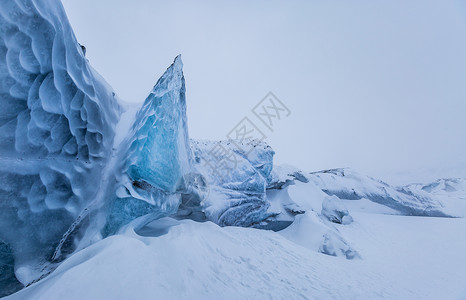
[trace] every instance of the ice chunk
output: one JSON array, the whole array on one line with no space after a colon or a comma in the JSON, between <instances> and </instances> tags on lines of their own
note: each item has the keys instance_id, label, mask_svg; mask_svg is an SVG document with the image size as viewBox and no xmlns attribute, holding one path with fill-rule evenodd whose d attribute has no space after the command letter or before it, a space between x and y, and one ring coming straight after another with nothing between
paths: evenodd
<instances>
[{"instance_id":1,"label":"ice chunk","mask_svg":"<svg viewBox=\"0 0 466 300\"><path fill-rule=\"evenodd\" d=\"M191 172L193 158L189 145L187 126L185 91L185 82L182 70L183 64L179 55L172 64L158 81L138 112L127 139L123 141L119 153L120 164L117 169L118 176L117 193L116 197L109 205L109 214L103 235L108 235L114 233L123 225L140 216L151 213L155 219L175 213L181 201L181 193L187 190L184 177Z\"/></svg>"},{"instance_id":2,"label":"ice chunk","mask_svg":"<svg viewBox=\"0 0 466 300\"><path fill-rule=\"evenodd\" d=\"M185 82L182 70L183 64L179 55L158 81L137 115L128 141L129 149L123 149L126 153L125 170L133 181L144 181L157 188L169 192L175 192L182 176L190 170L192 158L190 153L187 126L185 91Z\"/></svg>"},{"instance_id":3,"label":"ice chunk","mask_svg":"<svg viewBox=\"0 0 466 300\"><path fill-rule=\"evenodd\" d=\"M448 217L443 211L443 204L426 194L416 193L406 188L399 188L393 187L382 181L374 179L370 177L362 175L350 169L334 169L311 173L307 176L309 180L318 186L328 195L334 195L341 199L350 200L356 200L366 198L372 201L392 208L406 215Z\"/></svg>"},{"instance_id":4,"label":"ice chunk","mask_svg":"<svg viewBox=\"0 0 466 300\"><path fill-rule=\"evenodd\" d=\"M326 196L322 203L322 215L326 217L330 221L334 223L343 224L350 224L353 220L349 214L348 210L343 203L338 197L333 195L334 196Z\"/></svg>"},{"instance_id":5,"label":"ice chunk","mask_svg":"<svg viewBox=\"0 0 466 300\"><path fill-rule=\"evenodd\" d=\"M114 127L118 121L120 110L112 91L101 77L89 66L73 33L62 6L58 0L44 1L20 0L0 1L0 101L2 109L0 115L0 241L13 255L15 270L24 269L23 274L31 274L20 278L23 284L29 283L45 272L62 237L91 202L102 187L102 173L111 153L114 137ZM74 240L80 236L74 231L62 243L62 253L70 253L74 248ZM10 271L2 272L2 280L9 280L13 285L0 285L0 294L7 293L4 289L14 285L15 279L8 275ZM11 263L12 257L1 255L0 266Z\"/></svg>"},{"instance_id":6,"label":"ice chunk","mask_svg":"<svg viewBox=\"0 0 466 300\"><path fill-rule=\"evenodd\" d=\"M272 179L273 161L274 151L266 142L255 139L250 139L246 138L242 140L231 140L226 142L230 147L231 151L236 153L250 162L253 167L260 172L260 173L268 182Z\"/></svg>"},{"instance_id":7,"label":"ice chunk","mask_svg":"<svg viewBox=\"0 0 466 300\"><path fill-rule=\"evenodd\" d=\"M206 218L222 226L252 226L271 216L267 211L269 204L266 198L267 179L270 175L272 168L274 151L266 143L255 140L229 141L192 141L191 146L194 154L196 172L202 175L209 188L209 194L200 204Z\"/></svg>"}]
</instances>

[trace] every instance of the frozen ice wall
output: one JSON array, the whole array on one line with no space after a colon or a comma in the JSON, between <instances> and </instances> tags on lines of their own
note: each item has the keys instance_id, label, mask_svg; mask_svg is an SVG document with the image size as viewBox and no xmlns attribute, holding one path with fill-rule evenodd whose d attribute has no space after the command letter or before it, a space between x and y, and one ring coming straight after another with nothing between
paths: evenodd
<instances>
[{"instance_id":1,"label":"frozen ice wall","mask_svg":"<svg viewBox=\"0 0 466 300\"><path fill-rule=\"evenodd\" d=\"M189 141L186 112L185 85L180 55L158 81L136 115L128 136L119 146L117 163L115 169L116 178L115 195L106 205L106 224L102 230L103 237L116 233L125 225L139 217L146 215L145 221L176 214L177 218L190 218L201 221L210 220L222 226L253 226L267 219L272 213L268 211L269 203L266 197L266 188L271 178L274 151L264 142L252 140L236 141Z\"/></svg>"},{"instance_id":2,"label":"frozen ice wall","mask_svg":"<svg viewBox=\"0 0 466 300\"><path fill-rule=\"evenodd\" d=\"M235 141L230 140L226 141L192 141L191 146L194 153L196 171L205 178L209 192L207 197L200 203L200 207L204 213L206 218L222 226L242 226L247 227L260 223L270 216L268 209L270 205L266 197L266 189L272 169L274 150L264 142L253 140ZM189 207L189 203L184 206Z\"/></svg>"},{"instance_id":3,"label":"frozen ice wall","mask_svg":"<svg viewBox=\"0 0 466 300\"><path fill-rule=\"evenodd\" d=\"M101 176L112 149L114 136L114 128L119 118L120 110L112 91L105 82L89 65L73 33L61 3L57 0L40 1L26 0L0 0L0 212L0 246L8 251L0 254L0 264L13 265L18 279L25 285L45 273L59 242L78 217L93 200L101 187ZM2 271L0 278L1 296L9 286L14 287L19 284L12 274L7 275ZM72 252L76 232L70 232L70 237L63 242L62 253ZM13 268L5 268L11 273Z\"/></svg>"},{"instance_id":4,"label":"frozen ice wall","mask_svg":"<svg viewBox=\"0 0 466 300\"><path fill-rule=\"evenodd\" d=\"M180 56L177 56L174 62L158 81L138 112L127 139L122 142L119 151L119 158L120 164L117 168L117 177L116 198L108 204L109 213L104 231L104 235L115 233L121 226L140 216L150 214L155 218L166 216L176 212L181 200L181 193L187 190L187 179L192 167L192 156L189 144L187 125L185 91L185 82L182 70L183 65Z\"/></svg>"}]
</instances>

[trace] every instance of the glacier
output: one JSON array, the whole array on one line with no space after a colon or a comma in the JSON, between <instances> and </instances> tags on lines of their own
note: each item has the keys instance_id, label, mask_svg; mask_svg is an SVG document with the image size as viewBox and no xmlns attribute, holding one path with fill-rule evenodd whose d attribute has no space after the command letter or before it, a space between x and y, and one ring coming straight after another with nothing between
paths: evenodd
<instances>
[{"instance_id":1,"label":"glacier","mask_svg":"<svg viewBox=\"0 0 466 300\"><path fill-rule=\"evenodd\" d=\"M464 181L451 179L430 184L395 187L348 169L337 169L306 173L294 167L273 165L274 150L264 141L246 139L217 141L191 140L188 131L185 81L181 56L177 56L172 64L157 82L133 119L127 133L120 141L116 141L117 127L124 121L119 119L124 111L122 103L113 90L91 66L85 56L86 48L78 43L59 0L40 1L30 0L0 1L0 100L2 104L0 115L0 297L10 294L45 277L71 255L109 236L134 231L134 235L154 234L152 221L167 217L176 224L190 224L188 219L201 222L209 221L222 227L233 226L279 231L280 235L315 252L352 259L361 257L344 235L352 220L351 211L354 200L367 199L404 215L445 217L444 206L433 195L464 190Z\"/></svg>"},{"instance_id":2,"label":"glacier","mask_svg":"<svg viewBox=\"0 0 466 300\"><path fill-rule=\"evenodd\" d=\"M264 142L247 139L243 141L191 141L191 146L194 156L196 172L202 175L208 187L208 196L193 208L202 211L207 219L222 226L253 226L268 218L270 215L267 211L269 204L266 197L266 189L272 168L274 151Z\"/></svg>"},{"instance_id":3,"label":"glacier","mask_svg":"<svg viewBox=\"0 0 466 300\"><path fill-rule=\"evenodd\" d=\"M115 169L116 177L115 196L107 205L108 214L106 224L103 232L104 236L117 232L122 226L143 215L152 214L155 219L170 215L176 212L181 200L181 193L187 190L189 183L186 179L192 168L193 159L190 147L187 126L185 90L185 82L183 74L181 57L177 56L172 64L158 81L137 114L128 136L121 144L118 156L118 165Z\"/></svg>"},{"instance_id":4,"label":"glacier","mask_svg":"<svg viewBox=\"0 0 466 300\"><path fill-rule=\"evenodd\" d=\"M53 253L60 244L61 253L70 253L75 249L74 240L79 237L79 230L63 239L66 233L97 196L103 185L102 176L111 153L115 133L114 129L119 119L120 109L114 92L90 66L73 33L60 1L12 1L0 1L0 95L2 110L0 117L0 247L10 250L2 252L0 264L9 265L14 261L14 268L3 269L8 273L14 271L21 284L26 284L46 273L49 264L60 259ZM20 286L13 275L6 276L2 269L2 288L6 279L6 286L16 287ZM0 294L5 294L3 287Z\"/></svg>"},{"instance_id":5,"label":"glacier","mask_svg":"<svg viewBox=\"0 0 466 300\"><path fill-rule=\"evenodd\" d=\"M117 163L113 170L116 175L113 199L106 202L106 220L102 235L107 236L115 233L136 218L146 215L146 221L172 215L178 219L189 218L199 221L211 221L222 226L236 226L249 227L274 221L267 219L275 213L267 211L270 205L266 195L267 186L272 179L273 157L275 153L266 143L257 140L231 141L204 141L190 140L187 126L185 88L181 56L177 56L173 63L161 77L137 113L128 135L119 146Z\"/></svg>"}]
</instances>

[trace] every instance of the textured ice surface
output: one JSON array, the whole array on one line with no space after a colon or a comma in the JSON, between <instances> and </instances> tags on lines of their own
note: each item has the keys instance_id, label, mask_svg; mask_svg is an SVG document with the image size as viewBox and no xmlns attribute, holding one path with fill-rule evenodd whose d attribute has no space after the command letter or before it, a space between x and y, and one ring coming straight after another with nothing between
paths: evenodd
<instances>
[{"instance_id":1,"label":"textured ice surface","mask_svg":"<svg viewBox=\"0 0 466 300\"><path fill-rule=\"evenodd\" d=\"M334 169L325 171L315 172L307 175L308 179L329 195L334 195L341 199L354 200L365 198L377 203L387 206L407 215L424 216L434 216L443 217L448 216L442 211L443 206L440 202L425 193L416 193L406 188L399 188L393 187L385 183L363 175L349 169Z\"/></svg>"},{"instance_id":2,"label":"textured ice surface","mask_svg":"<svg viewBox=\"0 0 466 300\"><path fill-rule=\"evenodd\" d=\"M321 210L322 215L326 217L330 221L334 223L343 224L350 224L353 220L349 214L348 210L340 199L334 195L332 196L326 196L322 203L322 212Z\"/></svg>"},{"instance_id":3,"label":"textured ice surface","mask_svg":"<svg viewBox=\"0 0 466 300\"><path fill-rule=\"evenodd\" d=\"M269 217L267 210L269 206L265 193L268 179L272 169L274 151L266 143L255 140L233 141L192 141L191 145L194 155L196 172L202 175L203 179L208 187L208 196L199 204L207 219L223 226L251 226Z\"/></svg>"},{"instance_id":4,"label":"textured ice surface","mask_svg":"<svg viewBox=\"0 0 466 300\"><path fill-rule=\"evenodd\" d=\"M114 129L119 117L119 108L112 91L101 77L90 67L72 31L62 6L58 0L43 1L21 0L0 1L0 178L0 247L10 250L1 253L2 274L0 280L5 283L5 274L12 271L11 265L13 258L17 277L24 284L38 277L50 261L63 235L95 197L101 186L103 167L109 158L114 138ZM71 236L62 247L62 252L70 252L73 248L73 240Z\"/></svg>"},{"instance_id":5,"label":"textured ice surface","mask_svg":"<svg viewBox=\"0 0 466 300\"><path fill-rule=\"evenodd\" d=\"M121 164L117 167L117 173L122 175L117 177L116 197L109 205L109 214L104 234L106 235L116 232L121 226L142 215L153 214L155 219L175 213L180 203L181 193L187 190L185 179L192 168L192 156L189 144L187 125L185 91L185 82L182 70L183 64L179 55L158 81L138 112L127 139L123 141L119 153L119 160Z\"/></svg>"},{"instance_id":6,"label":"textured ice surface","mask_svg":"<svg viewBox=\"0 0 466 300\"><path fill-rule=\"evenodd\" d=\"M0 240L0 297L10 294L22 288L23 286L16 278L14 274L14 256L11 248L5 243Z\"/></svg>"}]
</instances>

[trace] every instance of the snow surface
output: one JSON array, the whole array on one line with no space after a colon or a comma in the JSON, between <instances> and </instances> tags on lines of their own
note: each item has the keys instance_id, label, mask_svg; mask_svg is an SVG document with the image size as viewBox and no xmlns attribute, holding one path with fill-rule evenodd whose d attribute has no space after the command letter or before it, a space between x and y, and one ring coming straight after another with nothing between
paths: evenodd
<instances>
[{"instance_id":1,"label":"snow surface","mask_svg":"<svg viewBox=\"0 0 466 300\"><path fill-rule=\"evenodd\" d=\"M301 228L294 234L287 234L250 228L220 227L210 222L201 223L188 220L179 221L168 218L157 220L135 233L130 226L120 235L107 238L75 254L59 266L49 277L5 299L151 299L155 298L190 299L210 298L235 299L284 299L457 299L464 294L466 279L466 234L466 218L454 218L418 217L382 214L376 209L352 212L355 221L348 225L338 225L338 230L358 251L362 258L350 260L321 254L312 249L313 245L307 242L315 233L306 221L293 224ZM289 187L291 195L314 195L316 191L313 185L300 183ZM309 198L299 201L317 206L322 200L313 201ZM466 204L461 209L466 211Z\"/></svg>"}]
</instances>

